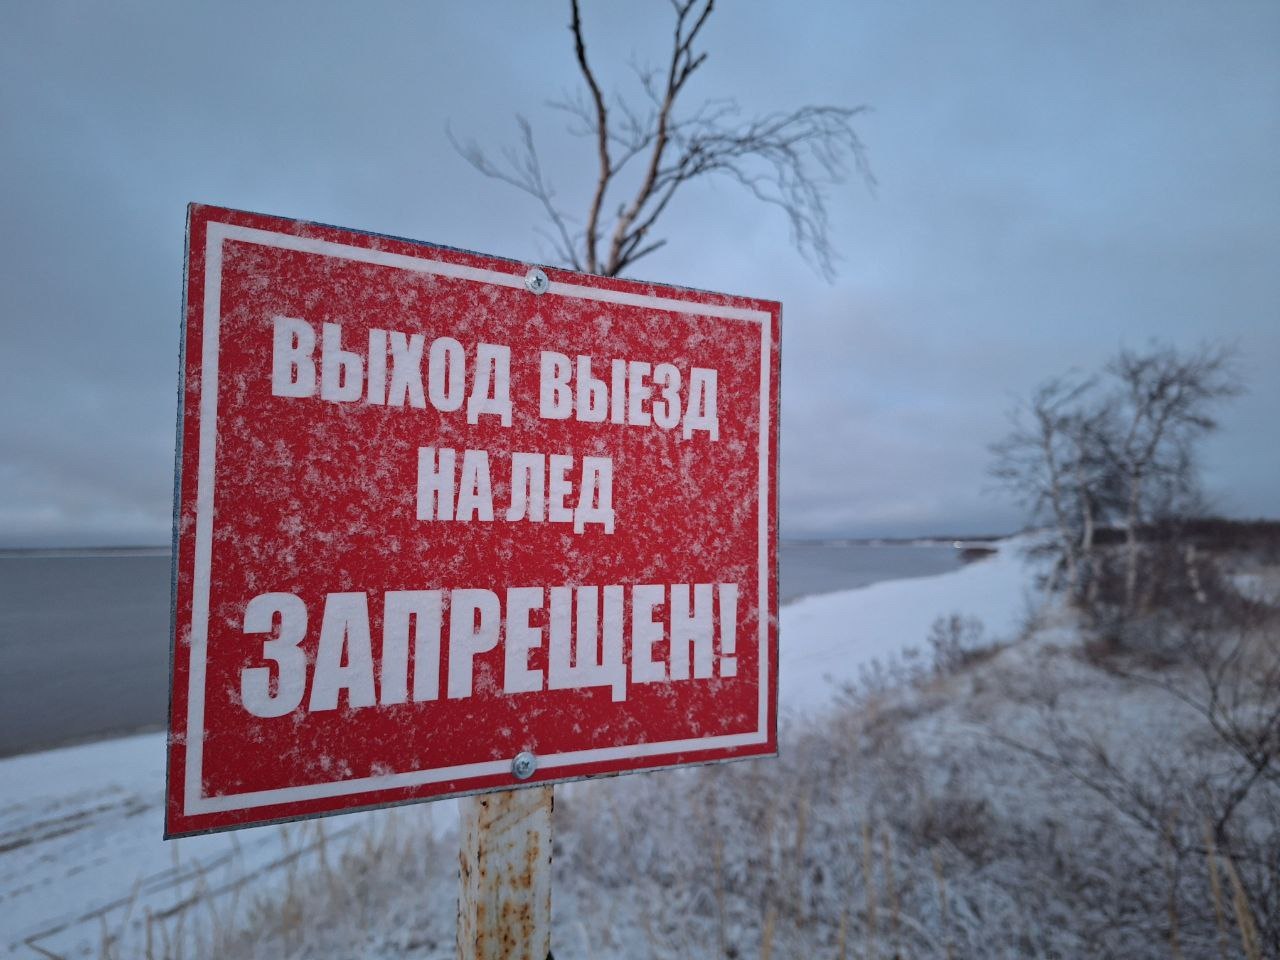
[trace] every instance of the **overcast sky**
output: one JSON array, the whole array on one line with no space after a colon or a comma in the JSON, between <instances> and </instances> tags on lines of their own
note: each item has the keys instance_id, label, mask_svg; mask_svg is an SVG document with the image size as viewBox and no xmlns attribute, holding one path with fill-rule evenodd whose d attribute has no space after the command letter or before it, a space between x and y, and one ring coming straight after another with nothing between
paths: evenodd
<instances>
[{"instance_id":1,"label":"overcast sky","mask_svg":"<svg viewBox=\"0 0 1280 960\"><path fill-rule=\"evenodd\" d=\"M786 536L912 534L1016 529L1022 514L986 487L987 444L1001 435L1010 401L1053 373L1100 367L1117 348L1161 337L1186 348L1209 336L1238 343L1250 392L1223 411L1221 432L1205 448L1206 485L1227 514L1280 516L1280 10L1275 0L1180 2L749 2L722 3L704 34L710 57L687 91L688 99L734 96L750 111L823 103L873 107L858 123L880 185L874 193L852 180L829 195L840 276L828 285L790 248L785 220L726 182L692 187L665 221L670 245L634 268L634 276L784 301L782 527ZM527 260L546 260L535 203L477 175L447 145L445 126L497 148L512 140L516 112L535 122L544 159L565 202L583 210L592 175L592 146L569 137L544 101L576 86L565 3L49 3L0 4L0 546L168 541L185 205L194 200L390 233ZM591 52L607 87L632 90L627 59L660 59L671 27L668 4L585 2Z\"/></svg>"}]
</instances>

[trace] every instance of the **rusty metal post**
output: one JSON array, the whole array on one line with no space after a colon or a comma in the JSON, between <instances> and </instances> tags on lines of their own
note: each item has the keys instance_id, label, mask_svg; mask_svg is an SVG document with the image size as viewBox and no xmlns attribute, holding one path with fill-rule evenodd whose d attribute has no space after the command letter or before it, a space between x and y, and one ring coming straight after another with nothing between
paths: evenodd
<instances>
[{"instance_id":1,"label":"rusty metal post","mask_svg":"<svg viewBox=\"0 0 1280 960\"><path fill-rule=\"evenodd\" d=\"M553 786L544 786L481 795L460 800L460 884L457 935L457 960L547 960L550 952L550 918Z\"/></svg>"}]
</instances>

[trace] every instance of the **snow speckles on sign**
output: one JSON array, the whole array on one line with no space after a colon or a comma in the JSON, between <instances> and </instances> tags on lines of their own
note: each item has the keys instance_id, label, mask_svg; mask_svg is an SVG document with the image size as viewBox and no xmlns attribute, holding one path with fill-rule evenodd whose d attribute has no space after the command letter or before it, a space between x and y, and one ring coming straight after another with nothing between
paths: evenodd
<instances>
[{"instance_id":1,"label":"snow speckles on sign","mask_svg":"<svg viewBox=\"0 0 1280 960\"><path fill-rule=\"evenodd\" d=\"M524 749L540 757L535 782L774 752L776 718L776 504L779 305L768 302L549 271L551 285L540 297L525 289L525 266L450 249L196 205L191 211L178 540L177 610L168 831L178 834L513 785L509 760ZM554 645L569 635L550 610L571 602L572 657L557 662ZM694 669L684 677L671 642L674 630L690 631ZM673 598L704 597L681 613Z\"/></svg>"}]
</instances>

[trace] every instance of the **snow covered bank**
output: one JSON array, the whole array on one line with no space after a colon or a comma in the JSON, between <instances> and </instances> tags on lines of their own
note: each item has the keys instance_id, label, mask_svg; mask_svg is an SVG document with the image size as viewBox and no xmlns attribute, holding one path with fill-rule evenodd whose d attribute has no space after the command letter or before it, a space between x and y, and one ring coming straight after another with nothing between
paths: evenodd
<instances>
[{"instance_id":1,"label":"snow covered bank","mask_svg":"<svg viewBox=\"0 0 1280 960\"><path fill-rule=\"evenodd\" d=\"M857 681L861 670L875 661L890 662L913 648L922 650L936 618L956 614L980 621L986 642L1010 641L1018 635L1026 618L1040 602L1024 552L1029 541L1022 536L1001 542L997 554L946 574L908 580L882 582L856 590L802 599L782 609L780 639L780 702L784 715L803 715L828 706L843 684Z\"/></svg>"},{"instance_id":2,"label":"snow covered bank","mask_svg":"<svg viewBox=\"0 0 1280 960\"><path fill-rule=\"evenodd\" d=\"M330 820L163 841L163 815L165 734L154 733L0 760L0 956L145 956L145 944L151 943L157 956L169 955L165 945L173 937L200 940L239 907L247 906L260 889L274 889L300 870L314 868L328 848L331 856L388 813L358 814ZM455 801L443 801L418 810L417 817L433 831L447 832L457 823Z\"/></svg>"},{"instance_id":3,"label":"snow covered bank","mask_svg":"<svg viewBox=\"0 0 1280 960\"><path fill-rule=\"evenodd\" d=\"M454 804L448 801L395 812L359 814L308 823L162 842L164 736L151 734L0 761L0 951L9 956L144 956L149 936L156 955L163 955L166 938L200 936L199 929L231 924L259 893L274 893L343 849L398 817L411 820L411 831L448 834L457 819ZM899 581L799 601L782 610L780 682L783 714L797 716L829 705L843 683L856 681L863 666L923 646L934 619L956 613L981 619L987 640L1012 639L1025 615L1032 582L1017 540L1007 541L996 556L943 575Z\"/></svg>"}]
</instances>

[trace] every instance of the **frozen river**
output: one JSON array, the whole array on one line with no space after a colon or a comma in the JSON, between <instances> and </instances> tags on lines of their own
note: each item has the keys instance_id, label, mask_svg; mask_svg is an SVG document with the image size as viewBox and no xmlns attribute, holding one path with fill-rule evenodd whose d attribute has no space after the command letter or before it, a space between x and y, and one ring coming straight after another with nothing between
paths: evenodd
<instances>
[{"instance_id":1,"label":"frozen river","mask_svg":"<svg viewBox=\"0 0 1280 960\"><path fill-rule=\"evenodd\" d=\"M94 738L163 725L167 710L169 657L169 555L89 555L64 553L55 555L0 555L0 756L82 739ZM960 561L951 546L785 543L780 550L780 592L783 603L805 595L828 593L882 581L932 575L954 569Z\"/></svg>"}]
</instances>

